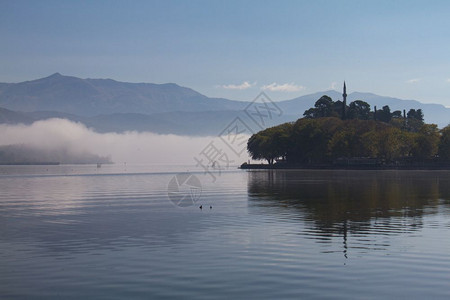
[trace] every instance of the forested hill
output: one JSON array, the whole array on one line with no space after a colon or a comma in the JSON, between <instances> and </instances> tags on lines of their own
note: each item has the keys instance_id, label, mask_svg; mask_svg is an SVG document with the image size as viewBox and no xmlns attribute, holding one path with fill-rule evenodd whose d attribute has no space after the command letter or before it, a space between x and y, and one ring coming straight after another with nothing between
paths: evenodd
<instances>
[{"instance_id":1,"label":"forested hill","mask_svg":"<svg viewBox=\"0 0 450 300\"><path fill-rule=\"evenodd\" d=\"M266 129L255 134L248 140L247 149L252 158L256 160L267 160L269 164L273 164L276 160L281 160L285 163L292 164L331 163L341 158L376 158L389 163L399 161L424 161L435 159L446 161L450 160L450 125L441 130L432 124L423 124L418 131L413 131L384 122L371 120L344 120L334 117L325 117L313 119L303 118L293 123L287 123Z\"/></svg>"},{"instance_id":2,"label":"forested hill","mask_svg":"<svg viewBox=\"0 0 450 300\"><path fill-rule=\"evenodd\" d=\"M295 122L283 124L263 130L251 136L247 145L248 152L254 160L267 160L269 164L279 161L286 164L305 164L332 163L344 158L356 158L375 159L388 163L399 163L424 162L432 160L449 162L450 158L450 125L441 130L434 124L427 124L423 122L423 114L421 110L409 109L408 113L397 111L391 112L388 106L375 111L370 111L370 105L362 101L354 101L343 111L341 101L333 102L328 96L323 96L316 103L314 107L305 111L304 118L300 119Z\"/></svg>"}]
</instances>

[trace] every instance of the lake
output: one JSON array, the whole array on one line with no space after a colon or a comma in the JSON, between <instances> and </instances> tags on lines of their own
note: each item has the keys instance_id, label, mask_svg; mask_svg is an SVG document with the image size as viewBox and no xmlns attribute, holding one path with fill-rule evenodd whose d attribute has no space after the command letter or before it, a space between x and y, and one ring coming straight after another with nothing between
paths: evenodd
<instances>
[{"instance_id":1,"label":"lake","mask_svg":"<svg viewBox=\"0 0 450 300\"><path fill-rule=\"evenodd\" d=\"M450 299L450 171L380 171L266 170L250 171L234 169L207 174L191 166L118 165L96 165L23 166L0 166L0 299L166 299L177 298L200 299L249 299L299 298L318 299L433 298Z\"/></svg>"}]
</instances>

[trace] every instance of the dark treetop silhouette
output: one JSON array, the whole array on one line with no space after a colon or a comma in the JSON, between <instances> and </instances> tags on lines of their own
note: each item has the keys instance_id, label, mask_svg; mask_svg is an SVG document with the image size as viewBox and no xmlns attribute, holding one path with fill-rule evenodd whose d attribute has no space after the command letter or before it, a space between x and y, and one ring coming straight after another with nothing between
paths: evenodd
<instances>
[{"instance_id":1,"label":"dark treetop silhouette","mask_svg":"<svg viewBox=\"0 0 450 300\"><path fill-rule=\"evenodd\" d=\"M401 167L448 168L450 157L450 125L441 130L434 124L425 124L423 120L423 112L419 109L410 109L408 113L399 111L391 112L389 106L385 106L380 110L371 111L369 104L362 100L353 101L347 107L346 100L346 86L344 82L343 101L334 101L326 95L317 100L314 107L305 111L304 117L294 122L286 123L263 130L251 136L247 144L247 149L251 157L256 160L266 160L270 166L287 167L297 166L336 167L348 166L357 167ZM253 166L245 164L241 167L248 168Z\"/></svg>"}]
</instances>

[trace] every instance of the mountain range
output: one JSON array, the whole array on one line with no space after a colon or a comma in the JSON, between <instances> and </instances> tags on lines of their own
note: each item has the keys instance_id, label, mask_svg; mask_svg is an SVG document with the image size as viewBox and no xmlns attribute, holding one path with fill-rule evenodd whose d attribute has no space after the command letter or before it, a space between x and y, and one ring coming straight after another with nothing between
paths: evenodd
<instances>
[{"instance_id":1,"label":"mountain range","mask_svg":"<svg viewBox=\"0 0 450 300\"><path fill-rule=\"evenodd\" d=\"M210 98L191 89L172 83L162 84L121 82L110 79L83 79L56 73L48 77L17 83L0 83L0 123L17 124L29 124L35 121L57 117L83 123L99 132L148 131L165 134L196 135L216 135L238 115L246 122L247 116L242 113L248 102L231 100L222 98ZM422 109L426 122L438 124L440 128L450 123L450 108L437 104L427 104L412 100L405 100L368 93L355 92L348 95L347 101L363 100L380 109L383 105L389 105L392 111L397 110ZM329 90L299 97L294 99L282 101L276 103L284 114L268 122L265 126L273 126L284 122L293 121L303 116L303 112L312 106L323 95L329 95L334 101L343 99L341 93L334 90Z\"/></svg>"}]
</instances>

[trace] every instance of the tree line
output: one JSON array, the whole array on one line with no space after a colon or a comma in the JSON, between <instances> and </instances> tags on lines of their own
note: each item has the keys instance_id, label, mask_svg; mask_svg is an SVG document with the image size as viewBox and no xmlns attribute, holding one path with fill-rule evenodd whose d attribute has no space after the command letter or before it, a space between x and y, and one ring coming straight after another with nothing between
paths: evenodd
<instances>
[{"instance_id":1,"label":"tree line","mask_svg":"<svg viewBox=\"0 0 450 300\"><path fill-rule=\"evenodd\" d=\"M322 96L313 107L305 111L304 117L294 122L283 124L263 130L251 136L247 144L247 149L253 160L265 160L272 165L276 160L291 164L331 163L342 158L375 158L388 163L401 162L423 162L431 159L450 161L450 125L439 131L436 124L425 124L423 120L423 112L419 109L410 109L408 113L399 111L391 112L389 106L385 106L381 109L372 111L369 104L361 100L353 101L344 110L342 101L333 102L329 96Z\"/></svg>"},{"instance_id":2,"label":"tree line","mask_svg":"<svg viewBox=\"0 0 450 300\"><path fill-rule=\"evenodd\" d=\"M376 120L382 122L389 123L393 120L397 120L401 119L409 121L414 128L410 129L418 129L423 123L424 119L424 115L421 109L411 109L407 112L398 110L392 112L390 108L387 104L380 109L375 108L374 111L371 111L371 106L366 102L362 100L357 100L352 102L344 107L343 102L339 100L334 102L329 96L324 95L316 101L314 107L307 110L303 114L305 118L337 117L344 119Z\"/></svg>"}]
</instances>

